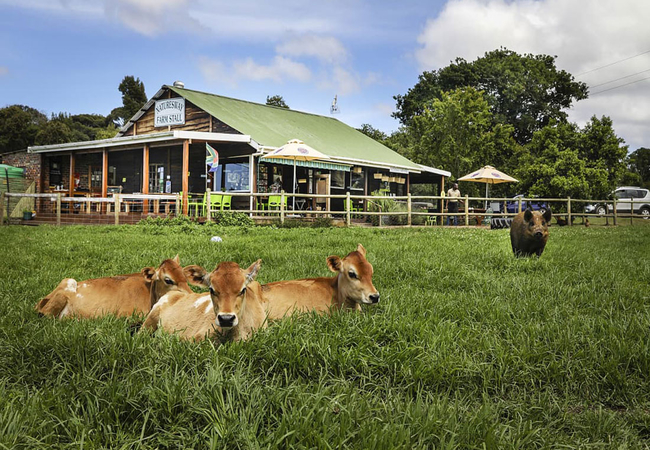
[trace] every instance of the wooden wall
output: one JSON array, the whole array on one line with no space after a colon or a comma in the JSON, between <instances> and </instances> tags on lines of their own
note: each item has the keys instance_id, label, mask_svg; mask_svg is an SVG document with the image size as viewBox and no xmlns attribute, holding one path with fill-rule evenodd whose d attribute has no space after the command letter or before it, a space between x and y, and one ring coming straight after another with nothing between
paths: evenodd
<instances>
[{"instance_id":1,"label":"wooden wall","mask_svg":"<svg viewBox=\"0 0 650 450\"><path fill-rule=\"evenodd\" d=\"M154 133L171 130L178 130L222 133L241 134L240 132L220 121L187 100L186 99L185 104L186 109L185 124L168 127L154 127L155 102L141 118L124 133L124 136L133 136L135 134L140 135ZM169 98L170 90L165 94L160 98ZM178 97L175 93L171 93L171 98Z\"/></svg>"}]
</instances>

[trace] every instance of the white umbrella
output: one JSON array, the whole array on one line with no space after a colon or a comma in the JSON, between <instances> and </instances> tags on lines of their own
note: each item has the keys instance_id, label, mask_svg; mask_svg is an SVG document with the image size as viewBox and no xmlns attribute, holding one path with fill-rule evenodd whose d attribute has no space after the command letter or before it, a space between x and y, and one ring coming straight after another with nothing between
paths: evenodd
<instances>
[{"instance_id":1,"label":"white umbrella","mask_svg":"<svg viewBox=\"0 0 650 450\"><path fill-rule=\"evenodd\" d=\"M518 182L518 180L498 170L491 166L487 165L476 171L458 179L458 181L464 181L481 182L486 183L486 208L487 210L488 187L491 184L496 184L510 182Z\"/></svg>"},{"instance_id":2,"label":"white umbrella","mask_svg":"<svg viewBox=\"0 0 650 450\"><path fill-rule=\"evenodd\" d=\"M296 175L296 161L307 161L319 159L330 159L330 157L322 153L307 145L303 141L296 139L292 139L282 146L265 156L265 158L292 159L294 163L293 180L293 209L295 212L295 205Z\"/></svg>"}]
</instances>

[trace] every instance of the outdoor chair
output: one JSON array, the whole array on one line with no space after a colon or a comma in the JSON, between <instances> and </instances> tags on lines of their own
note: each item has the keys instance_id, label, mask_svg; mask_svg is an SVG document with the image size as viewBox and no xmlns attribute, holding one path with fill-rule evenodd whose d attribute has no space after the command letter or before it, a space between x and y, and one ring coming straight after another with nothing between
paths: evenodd
<instances>
[{"instance_id":1,"label":"outdoor chair","mask_svg":"<svg viewBox=\"0 0 650 450\"><path fill-rule=\"evenodd\" d=\"M354 202L351 200L345 199L344 204L344 208L346 212L348 209L348 201L349 203L349 209L352 213L357 212L361 212L361 208L357 206L355 206ZM359 217L359 215L351 214L351 217Z\"/></svg>"},{"instance_id":2,"label":"outdoor chair","mask_svg":"<svg viewBox=\"0 0 650 450\"><path fill-rule=\"evenodd\" d=\"M223 195L222 198L221 206L221 210L229 210L231 209L231 205L232 197L231 195Z\"/></svg>"},{"instance_id":3,"label":"outdoor chair","mask_svg":"<svg viewBox=\"0 0 650 450\"><path fill-rule=\"evenodd\" d=\"M425 226L433 226L437 225L437 216L427 216L425 222Z\"/></svg>"},{"instance_id":4,"label":"outdoor chair","mask_svg":"<svg viewBox=\"0 0 650 450\"><path fill-rule=\"evenodd\" d=\"M207 191L203 196L202 200L198 200L196 197L193 201L188 193L188 214L192 216L192 210L194 210L194 217L198 217L205 214L205 208L207 196ZM182 197L182 192L181 195Z\"/></svg>"},{"instance_id":5,"label":"outdoor chair","mask_svg":"<svg viewBox=\"0 0 650 450\"><path fill-rule=\"evenodd\" d=\"M268 208L270 210L275 209L279 209L281 208L281 204L282 196L278 195L271 195L270 197L269 195ZM282 206L282 208L286 210L286 205L287 199L285 196Z\"/></svg>"},{"instance_id":6,"label":"outdoor chair","mask_svg":"<svg viewBox=\"0 0 650 450\"><path fill-rule=\"evenodd\" d=\"M208 203L209 209L206 213L206 217L208 213L213 213L217 211L220 211L222 206L222 199L223 195L221 194L212 194L212 192L209 196L209 200Z\"/></svg>"}]
</instances>

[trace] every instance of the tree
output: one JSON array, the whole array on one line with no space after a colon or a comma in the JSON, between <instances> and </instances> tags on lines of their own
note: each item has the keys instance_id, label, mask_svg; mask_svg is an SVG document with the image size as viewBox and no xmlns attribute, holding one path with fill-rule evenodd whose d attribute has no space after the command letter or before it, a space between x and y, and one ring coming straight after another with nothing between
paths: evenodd
<instances>
[{"instance_id":1,"label":"tree","mask_svg":"<svg viewBox=\"0 0 650 450\"><path fill-rule=\"evenodd\" d=\"M53 119L46 123L38 132L35 139L35 145L48 145L66 143L75 141L73 132L70 128L63 120Z\"/></svg>"},{"instance_id":2,"label":"tree","mask_svg":"<svg viewBox=\"0 0 650 450\"><path fill-rule=\"evenodd\" d=\"M40 127L47 123L47 118L44 114L33 108L22 105L13 105L0 109L0 154L13 151L23 150L30 146L34 145L36 137Z\"/></svg>"},{"instance_id":3,"label":"tree","mask_svg":"<svg viewBox=\"0 0 650 450\"><path fill-rule=\"evenodd\" d=\"M582 131L582 138L580 148L580 157L587 161L588 167L600 169L604 170L607 174L607 185L603 187L604 191L596 191L591 193L596 196L605 195L614 190L617 186L619 180L627 169L626 160L628 146L623 145L624 140L616 135L613 126L612 119L604 115L600 120L594 115Z\"/></svg>"},{"instance_id":4,"label":"tree","mask_svg":"<svg viewBox=\"0 0 650 450\"><path fill-rule=\"evenodd\" d=\"M650 188L650 148L641 147L630 154L627 158L627 163L630 171L638 175L642 184L646 187ZM621 185L634 184L632 183L621 183Z\"/></svg>"},{"instance_id":5,"label":"tree","mask_svg":"<svg viewBox=\"0 0 650 450\"><path fill-rule=\"evenodd\" d=\"M121 127L137 113L147 101L144 84L139 79L132 76L125 76L120 84L118 88L122 95L122 100L123 106L113 109L108 117L118 126Z\"/></svg>"},{"instance_id":6,"label":"tree","mask_svg":"<svg viewBox=\"0 0 650 450\"><path fill-rule=\"evenodd\" d=\"M357 128L357 130L369 137L383 144L388 137L385 133L375 128L369 124L362 124L360 128Z\"/></svg>"},{"instance_id":7,"label":"tree","mask_svg":"<svg viewBox=\"0 0 650 450\"><path fill-rule=\"evenodd\" d=\"M558 70L555 66L555 58L547 55L520 55L515 52L502 48L487 53L471 63L459 57L450 65L441 69L423 73L419 77L418 83L404 95L398 95L394 97L397 102L397 110L393 115L405 125L411 125L415 117L421 115L432 100L442 98L443 93L464 87L471 87L484 92L495 123L511 124L514 128L513 135L517 142L523 145L529 142L534 132L553 122L557 123L566 121L567 115L564 110L568 108L576 101L587 98L588 87L584 83L574 81L573 76L564 70Z\"/></svg>"},{"instance_id":8,"label":"tree","mask_svg":"<svg viewBox=\"0 0 650 450\"><path fill-rule=\"evenodd\" d=\"M290 109L289 107L284 100L282 96L278 95L275 95L271 97L267 96L266 101L266 105L271 106L273 106L286 109Z\"/></svg>"}]
</instances>

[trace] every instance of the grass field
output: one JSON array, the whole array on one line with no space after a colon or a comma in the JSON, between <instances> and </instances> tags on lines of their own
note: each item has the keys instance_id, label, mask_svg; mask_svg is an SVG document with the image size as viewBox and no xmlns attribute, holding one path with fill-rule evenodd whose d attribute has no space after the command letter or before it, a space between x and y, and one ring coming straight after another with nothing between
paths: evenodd
<instances>
[{"instance_id":1,"label":"grass field","mask_svg":"<svg viewBox=\"0 0 650 450\"><path fill-rule=\"evenodd\" d=\"M223 243L211 243L209 230L132 227L0 227L2 255L0 285L0 448L130 449L223 448L350 448L354 449L487 448L646 448L650 447L650 227L552 227L548 246L540 259L514 259L510 252L508 230L463 229L223 229ZM360 242L367 248L382 301L358 314L310 315L278 322L246 342L216 346L210 342L188 343L167 335L130 335L130 319L58 320L37 317L33 305L64 277L81 279L136 271L179 253L182 263L213 268L218 261L233 260L245 266L262 257L261 282L329 274L324 258L331 254L345 255Z\"/></svg>"}]
</instances>

